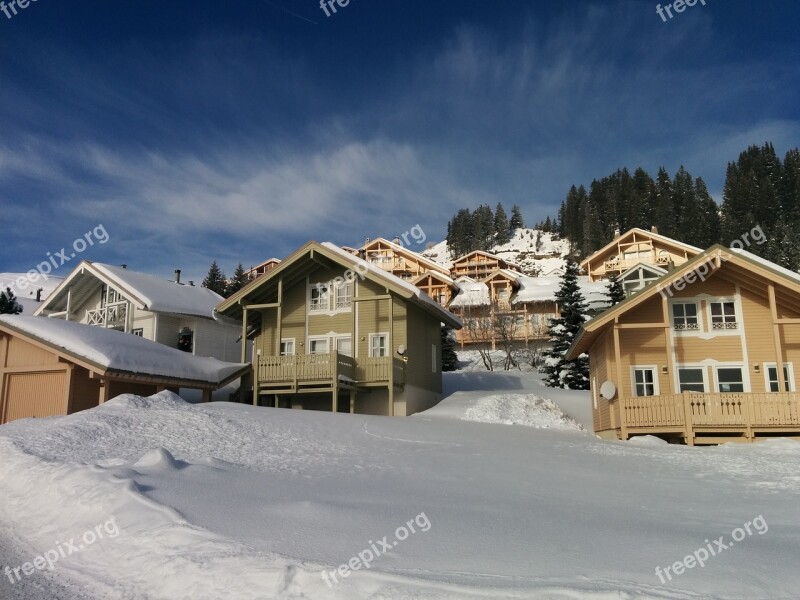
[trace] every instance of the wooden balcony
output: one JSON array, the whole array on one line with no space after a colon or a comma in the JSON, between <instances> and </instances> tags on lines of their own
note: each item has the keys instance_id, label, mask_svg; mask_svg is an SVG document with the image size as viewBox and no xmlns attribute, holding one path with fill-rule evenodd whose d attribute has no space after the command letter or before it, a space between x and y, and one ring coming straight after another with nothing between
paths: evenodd
<instances>
[{"instance_id":1,"label":"wooden balcony","mask_svg":"<svg viewBox=\"0 0 800 600\"><path fill-rule=\"evenodd\" d=\"M122 301L109 304L101 308L87 311L86 322L90 325L111 328L123 327L124 328L128 314L128 301Z\"/></svg>"},{"instance_id":2,"label":"wooden balcony","mask_svg":"<svg viewBox=\"0 0 800 600\"><path fill-rule=\"evenodd\" d=\"M259 388L263 391L281 392L318 391L328 391L334 388L347 388L388 386L390 379L390 368L393 368L393 382L395 386L405 384L405 362L400 359L391 357L371 357L356 359L336 351L324 354L277 356L262 356L258 358L257 376Z\"/></svg>"},{"instance_id":3,"label":"wooden balcony","mask_svg":"<svg viewBox=\"0 0 800 600\"><path fill-rule=\"evenodd\" d=\"M621 399L619 428L624 440L631 435L644 433L661 434L677 434L689 444L702 443L718 443L722 441L749 441L770 435L800 436L800 394L792 392L771 393L686 393Z\"/></svg>"}]
</instances>

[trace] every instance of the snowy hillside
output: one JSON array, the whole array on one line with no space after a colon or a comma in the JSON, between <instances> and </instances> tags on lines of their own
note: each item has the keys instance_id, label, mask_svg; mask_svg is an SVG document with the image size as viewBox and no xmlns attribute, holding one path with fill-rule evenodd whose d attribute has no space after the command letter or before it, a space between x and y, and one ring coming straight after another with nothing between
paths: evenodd
<instances>
[{"instance_id":1,"label":"snowy hillside","mask_svg":"<svg viewBox=\"0 0 800 600\"><path fill-rule=\"evenodd\" d=\"M0 598L92 600L102 598L182 599L447 600L528 599L758 599L795 597L800 581L797 560L800 443L785 440L707 448L600 441L571 423L558 407L591 405L587 392L563 392L548 398L534 374L470 372L449 373L444 381L451 395L433 410L406 419L267 408L221 403L192 406L166 391L150 398L123 396L97 408L67 417L19 421L0 427L0 559L11 556L10 571L0 578ZM655 568L671 567L713 539L722 540L730 549L707 558L704 564L661 581ZM42 581L67 588L57 596L22 593ZM24 573L19 565L49 555L54 565ZM746 522L751 534L737 535Z\"/></svg>"},{"instance_id":2,"label":"snowy hillside","mask_svg":"<svg viewBox=\"0 0 800 600\"><path fill-rule=\"evenodd\" d=\"M564 266L563 257L569 253L569 244L567 240L560 239L554 234L531 229L523 228L514 231L511 241L506 244L495 246L490 252L499 256L509 262L519 265L526 275L547 275ZM449 268L456 257L451 256L445 240L426 250L421 254Z\"/></svg>"}]
</instances>

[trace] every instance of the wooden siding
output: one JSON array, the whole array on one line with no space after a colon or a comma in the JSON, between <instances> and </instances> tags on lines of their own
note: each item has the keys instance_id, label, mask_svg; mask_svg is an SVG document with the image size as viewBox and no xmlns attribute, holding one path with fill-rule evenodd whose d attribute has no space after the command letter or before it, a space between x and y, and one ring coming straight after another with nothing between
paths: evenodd
<instances>
[{"instance_id":1,"label":"wooden siding","mask_svg":"<svg viewBox=\"0 0 800 600\"><path fill-rule=\"evenodd\" d=\"M582 265L592 281L605 279L612 273L619 274L640 263L650 264L664 268L681 265L693 257L695 253L679 249L649 235L645 232L635 232L630 235L626 234L620 236L618 243L584 261ZM641 256L626 256L626 253L642 253Z\"/></svg>"},{"instance_id":2,"label":"wooden siding","mask_svg":"<svg viewBox=\"0 0 800 600\"><path fill-rule=\"evenodd\" d=\"M5 385L3 407L2 422L8 422L23 418L41 418L66 414L67 408L66 388L67 378L66 370L62 371L46 372L9 373L5 377Z\"/></svg>"}]
</instances>

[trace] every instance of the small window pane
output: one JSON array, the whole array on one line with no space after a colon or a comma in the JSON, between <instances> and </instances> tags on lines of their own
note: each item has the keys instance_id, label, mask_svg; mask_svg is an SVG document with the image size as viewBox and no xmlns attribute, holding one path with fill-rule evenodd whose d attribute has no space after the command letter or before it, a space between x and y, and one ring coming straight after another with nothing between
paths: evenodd
<instances>
[{"instance_id":1,"label":"small window pane","mask_svg":"<svg viewBox=\"0 0 800 600\"><path fill-rule=\"evenodd\" d=\"M679 380L679 386L680 392L688 391L691 392L705 392L705 387L703 379L703 372L702 368L678 368Z\"/></svg>"},{"instance_id":2,"label":"small window pane","mask_svg":"<svg viewBox=\"0 0 800 600\"><path fill-rule=\"evenodd\" d=\"M741 368L735 367L737 368L718 368L717 373L719 392L724 393L743 392L744 390Z\"/></svg>"}]
</instances>

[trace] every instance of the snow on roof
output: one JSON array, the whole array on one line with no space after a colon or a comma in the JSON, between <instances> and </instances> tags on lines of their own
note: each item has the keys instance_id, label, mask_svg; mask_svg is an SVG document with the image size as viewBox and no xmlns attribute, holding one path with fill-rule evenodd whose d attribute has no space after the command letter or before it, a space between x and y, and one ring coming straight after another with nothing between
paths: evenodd
<instances>
[{"instance_id":1,"label":"snow on roof","mask_svg":"<svg viewBox=\"0 0 800 600\"><path fill-rule=\"evenodd\" d=\"M398 244L385 238L376 238L365 244L359 249L365 250L370 246L376 243L382 243L389 246L393 251L401 253L407 253L417 258L420 262L429 266L438 271L449 271L448 267L444 266L430 258L422 254L409 249L401 244Z\"/></svg>"},{"instance_id":2,"label":"snow on roof","mask_svg":"<svg viewBox=\"0 0 800 600\"><path fill-rule=\"evenodd\" d=\"M741 256L777 272L798 283L800 283L800 274L783 267L766 259L743 249L735 248L730 248L730 252L741 255Z\"/></svg>"},{"instance_id":3,"label":"snow on roof","mask_svg":"<svg viewBox=\"0 0 800 600\"><path fill-rule=\"evenodd\" d=\"M144 304L146 309L155 312L171 313L212 318L214 309L224 298L207 288L202 287L183 285L155 276L101 263L90 263L100 272L113 282L136 297Z\"/></svg>"},{"instance_id":4,"label":"snow on roof","mask_svg":"<svg viewBox=\"0 0 800 600\"><path fill-rule=\"evenodd\" d=\"M114 330L59 319L16 315L0 315L0 324L60 349L77 358L85 360L108 370L218 384L243 368L244 364L228 363L212 358L198 357L164 345L147 340L141 337Z\"/></svg>"},{"instance_id":5,"label":"snow on roof","mask_svg":"<svg viewBox=\"0 0 800 600\"><path fill-rule=\"evenodd\" d=\"M357 272L370 272L378 278L383 279L391 284L406 290L419 301L434 309L438 313L448 322L457 322L461 327L461 321L454 315L444 308L431 298L418 287L390 273L381 269L357 256L351 254L331 242L325 242L321 245L328 250L333 252L345 262L358 267Z\"/></svg>"},{"instance_id":6,"label":"snow on roof","mask_svg":"<svg viewBox=\"0 0 800 600\"><path fill-rule=\"evenodd\" d=\"M489 295L489 288L484 282L464 281L458 281L457 284L460 290L449 306L463 307L472 306L484 306L490 304Z\"/></svg>"}]
</instances>

